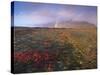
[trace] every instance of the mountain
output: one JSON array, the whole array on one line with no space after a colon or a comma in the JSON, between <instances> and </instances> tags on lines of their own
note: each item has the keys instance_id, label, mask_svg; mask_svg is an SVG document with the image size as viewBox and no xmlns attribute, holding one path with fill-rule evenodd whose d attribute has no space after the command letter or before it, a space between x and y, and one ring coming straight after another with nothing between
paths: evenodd
<instances>
[{"instance_id":1,"label":"mountain","mask_svg":"<svg viewBox=\"0 0 100 75\"><path fill-rule=\"evenodd\" d=\"M23 29L30 28L28 29L33 28L96 28L96 24L95 26L94 24L83 21L74 21L70 20L72 21L65 21L55 22L42 24L32 25L34 26L27 27L23 26L25 27L22 26L19 27L19 28L18 27L17 25L18 30L19 29L21 29L20 28L21 27L25 28Z\"/></svg>"},{"instance_id":2,"label":"mountain","mask_svg":"<svg viewBox=\"0 0 100 75\"><path fill-rule=\"evenodd\" d=\"M59 22L57 25L58 28L96 28L96 25L83 21L61 21L63 22Z\"/></svg>"}]
</instances>

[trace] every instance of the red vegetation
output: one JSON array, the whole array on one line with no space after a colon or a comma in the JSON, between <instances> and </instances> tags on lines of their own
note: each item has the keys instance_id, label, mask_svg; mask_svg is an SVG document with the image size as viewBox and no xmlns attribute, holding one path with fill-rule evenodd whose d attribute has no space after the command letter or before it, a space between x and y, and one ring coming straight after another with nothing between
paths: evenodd
<instances>
[{"instance_id":1,"label":"red vegetation","mask_svg":"<svg viewBox=\"0 0 100 75\"><path fill-rule=\"evenodd\" d=\"M38 51L23 51L21 52L15 52L14 57L15 61L22 62L23 63L27 63L28 61L32 61L36 63L41 63L42 61L45 62L52 61L56 60L56 55L47 51L40 52Z\"/></svg>"}]
</instances>

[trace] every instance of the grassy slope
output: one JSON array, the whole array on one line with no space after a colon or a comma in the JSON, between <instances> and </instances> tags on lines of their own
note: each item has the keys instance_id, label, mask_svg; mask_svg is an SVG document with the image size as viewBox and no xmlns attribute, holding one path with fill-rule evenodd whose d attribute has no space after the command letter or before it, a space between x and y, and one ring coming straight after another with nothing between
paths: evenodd
<instances>
[{"instance_id":1,"label":"grassy slope","mask_svg":"<svg viewBox=\"0 0 100 75\"><path fill-rule=\"evenodd\" d=\"M15 31L15 42L14 40L15 46L15 52L32 51L39 51L43 52L47 51L52 53L57 57L55 58L56 62L53 65L54 68L50 70L66 70L77 69L81 69L96 68L96 54L97 50L96 46L97 40L96 28L92 28L88 29L89 28L84 29L80 28L79 29L75 28L63 28L59 29L53 28L54 29L46 28L23 28L16 28ZM28 71L24 70L27 72L42 71L42 70L35 67L35 70L31 69L31 71ZM45 67L43 71L49 71L48 67ZM32 68L31 66L30 68ZM18 65L17 66L18 68Z\"/></svg>"}]
</instances>

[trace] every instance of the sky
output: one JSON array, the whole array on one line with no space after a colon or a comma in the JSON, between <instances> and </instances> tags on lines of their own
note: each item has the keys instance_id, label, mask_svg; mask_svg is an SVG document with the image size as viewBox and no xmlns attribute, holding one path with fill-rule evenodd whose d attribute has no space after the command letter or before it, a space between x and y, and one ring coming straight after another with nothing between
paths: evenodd
<instances>
[{"instance_id":1,"label":"sky","mask_svg":"<svg viewBox=\"0 0 100 75\"><path fill-rule=\"evenodd\" d=\"M13 17L14 21L14 26L23 26L27 27L25 26L32 27L40 27L44 24L55 23L57 21L70 21L68 20L77 21L85 21L96 25L97 23L97 7L95 6L85 6L75 5L59 4L42 3L26 2L21 2L15 1L14 3L14 7L12 4L11 11L12 9L11 17Z\"/></svg>"}]
</instances>

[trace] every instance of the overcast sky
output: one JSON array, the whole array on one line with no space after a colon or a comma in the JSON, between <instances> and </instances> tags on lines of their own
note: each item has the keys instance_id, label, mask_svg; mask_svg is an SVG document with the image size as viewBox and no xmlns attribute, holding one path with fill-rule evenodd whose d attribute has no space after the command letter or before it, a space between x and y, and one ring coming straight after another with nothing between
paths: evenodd
<instances>
[{"instance_id":1,"label":"overcast sky","mask_svg":"<svg viewBox=\"0 0 100 75\"><path fill-rule=\"evenodd\" d=\"M51 23L57 21L64 21L62 20L66 21L70 20L77 21L86 21L90 23L96 24L97 18L97 7L93 6L83 6L75 5L59 4L53 4L41 3L21 2L14 2L14 13L11 14L11 16L14 16L14 26L28 26L39 27L40 24L44 24Z\"/></svg>"}]
</instances>

